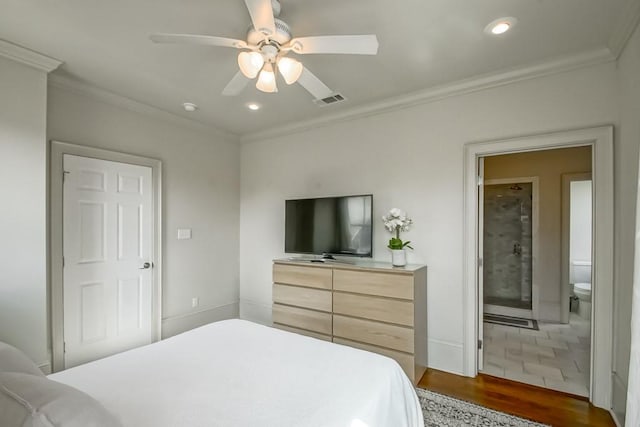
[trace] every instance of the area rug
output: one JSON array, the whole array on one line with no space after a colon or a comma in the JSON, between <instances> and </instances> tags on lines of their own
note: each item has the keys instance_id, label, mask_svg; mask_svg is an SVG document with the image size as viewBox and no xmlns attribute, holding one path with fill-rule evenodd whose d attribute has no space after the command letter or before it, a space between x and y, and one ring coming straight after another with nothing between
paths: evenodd
<instances>
[{"instance_id":1,"label":"area rug","mask_svg":"<svg viewBox=\"0 0 640 427\"><path fill-rule=\"evenodd\" d=\"M425 427L538 427L551 427L548 425L534 422L521 418L456 399L426 390L417 388L416 390L424 415Z\"/></svg>"},{"instance_id":2,"label":"area rug","mask_svg":"<svg viewBox=\"0 0 640 427\"><path fill-rule=\"evenodd\" d=\"M501 315L491 314L484 314L484 322L527 329L535 330L539 330L538 324L536 320L519 318L515 317Z\"/></svg>"}]
</instances>

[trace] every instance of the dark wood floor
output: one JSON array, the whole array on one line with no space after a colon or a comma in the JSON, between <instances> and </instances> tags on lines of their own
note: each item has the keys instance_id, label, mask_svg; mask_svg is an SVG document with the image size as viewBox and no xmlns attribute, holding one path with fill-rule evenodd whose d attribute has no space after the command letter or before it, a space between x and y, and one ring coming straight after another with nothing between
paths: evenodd
<instances>
[{"instance_id":1,"label":"dark wood floor","mask_svg":"<svg viewBox=\"0 0 640 427\"><path fill-rule=\"evenodd\" d=\"M423 376L418 385L422 388L470 402L486 407L556 427L609 426L616 426L608 411L592 406L585 398L575 396L538 387L481 374L474 378L464 377L430 369Z\"/></svg>"}]
</instances>

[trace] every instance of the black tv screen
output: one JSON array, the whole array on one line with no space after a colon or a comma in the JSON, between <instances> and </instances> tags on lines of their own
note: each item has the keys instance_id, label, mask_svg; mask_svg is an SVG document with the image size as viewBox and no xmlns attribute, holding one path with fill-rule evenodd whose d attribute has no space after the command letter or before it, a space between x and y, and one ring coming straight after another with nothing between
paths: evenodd
<instances>
[{"instance_id":1,"label":"black tv screen","mask_svg":"<svg viewBox=\"0 0 640 427\"><path fill-rule=\"evenodd\" d=\"M346 255L368 257L372 257L372 195L351 196L290 200L285 201L285 252L303 254L323 254Z\"/></svg>"}]
</instances>

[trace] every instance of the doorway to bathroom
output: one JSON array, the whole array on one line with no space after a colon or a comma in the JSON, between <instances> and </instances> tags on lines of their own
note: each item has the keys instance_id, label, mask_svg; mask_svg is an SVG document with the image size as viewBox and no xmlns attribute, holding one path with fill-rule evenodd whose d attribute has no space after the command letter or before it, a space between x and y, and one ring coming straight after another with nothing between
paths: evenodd
<instances>
[{"instance_id":1,"label":"doorway to bathroom","mask_svg":"<svg viewBox=\"0 0 640 427\"><path fill-rule=\"evenodd\" d=\"M480 158L482 182L479 186L479 250L482 260L478 275L483 314L482 319L483 341L479 369L482 373L583 396L589 396L591 363L591 307L586 294L591 282L591 198L576 201L578 193L584 196L592 191L582 180L567 181L569 177L590 176L592 165L592 146L583 146L487 156Z\"/></svg>"}]
</instances>

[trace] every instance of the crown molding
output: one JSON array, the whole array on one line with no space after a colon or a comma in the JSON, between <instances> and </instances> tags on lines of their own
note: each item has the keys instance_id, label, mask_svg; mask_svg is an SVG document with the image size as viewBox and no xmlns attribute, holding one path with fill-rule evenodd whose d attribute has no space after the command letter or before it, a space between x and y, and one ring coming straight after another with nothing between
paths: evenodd
<instances>
[{"instance_id":1,"label":"crown molding","mask_svg":"<svg viewBox=\"0 0 640 427\"><path fill-rule=\"evenodd\" d=\"M220 129L206 123L191 119L186 118L168 111L126 97L68 77L54 74L49 76L48 82L49 86L61 89L124 109L134 112L150 116L163 121L168 121L174 124L204 133L210 136L214 136L219 137L231 142L238 142L239 138L237 134L231 133Z\"/></svg>"},{"instance_id":2,"label":"crown molding","mask_svg":"<svg viewBox=\"0 0 640 427\"><path fill-rule=\"evenodd\" d=\"M452 83L388 99L315 119L308 120L293 124L276 127L258 132L245 134L240 136L240 142L247 143L287 135L333 124L407 108L436 101L443 99L506 85L513 83L568 71L579 68L615 61L615 58L607 47L595 50L546 61L529 66L496 73L482 75Z\"/></svg>"},{"instance_id":3,"label":"crown molding","mask_svg":"<svg viewBox=\"0 0 640 427\"><path fill-rule=\"evenodd\" d=\"M640 21L640 0L629 0L626 4L614 30L608 41L608 45L612 53L616 59L620 56L626 45Z\"/></svg>"},{"instance_id":4,"label":"crown molding","mask_svg":"<svg viewBox=\"0 0 640 427\"><path fill-rule=\"evenodd\" d=\"M35 68L48 73L54 70L60 66L63 62L29 49L19 46L4 40L0 39L0 56L4 57Z\"/></svg>"}]
</instances>

